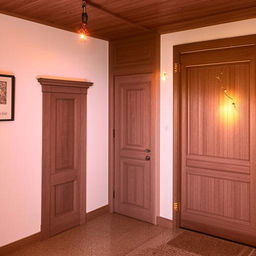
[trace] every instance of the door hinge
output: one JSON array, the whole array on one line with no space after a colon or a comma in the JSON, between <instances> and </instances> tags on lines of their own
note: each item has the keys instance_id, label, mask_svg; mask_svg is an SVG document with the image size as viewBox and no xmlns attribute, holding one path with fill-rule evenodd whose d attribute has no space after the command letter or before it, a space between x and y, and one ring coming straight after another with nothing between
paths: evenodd
<instances>
[{"instance_id":1,"label":"door hinge","mask_svg":"<svg viewBox=\"0 0 256 256\"><path fill-rule=\"evenodd\" d=\"M174 72L176 73L181 72L181 64L179 63L174 63Z\"/></svg>"},{"instance_id":2,"label":"door hinge","mask_svg":"<svg viewBox=\"0 0 256 256\"><path fill-rule=\"evenodd\" d=\"M115 138L115 129L113 129L113 138Z\"/></svg>"},{"instance_id":3,"label":"door hinge","mask_svg":"<svg viewBox=\"0 0 256 256\"><path fill-rule=\"evenodd\" d=\"M174 204L173 202L173 210L177 212L180 211L180 203L179 202L175 202Z\"/></svg>"},{"instance_id":4,"label":"door hinge","mask_svg":"<svg viewBox=\"0 0 256 256\"><path fill-rule=\"evenodd\" d=\"M113 197L115 200L115 190L113 190Z\"/></svg>"}]
</instances>

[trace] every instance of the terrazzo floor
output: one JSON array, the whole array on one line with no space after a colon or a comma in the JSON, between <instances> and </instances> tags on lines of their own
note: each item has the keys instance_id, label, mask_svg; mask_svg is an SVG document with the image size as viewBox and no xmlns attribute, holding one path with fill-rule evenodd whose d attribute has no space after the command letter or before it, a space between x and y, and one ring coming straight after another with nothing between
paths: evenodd
<instances>
[{"instance_id":1,"label":"terrazzo floor","mask_svg":"<svg viewBox=\"0 0 256 256\"><path fill-rule=\"evenodd\" d=\"M29 246L23 248L8 255L13 256L152 256L196 256L200 255L205 256L220 256L217 251L209 251L204 254L203 252L190 250L190 248L178 248L174 242L174 247L167 244L172 240L176 242L179 241L181 235L185 234L188 240L189 236L194 237L194 233L182 230L172 230L156 226L130 218L116 214L105 214L90 221L86 224L62 233L56 236L44 241L37 242ZM231 250L227 250L228 254L221 248L222 252L221 256L252 256L256 254L253 248L239 245L236 254L230 255ZM230 242L230 246L238 245ZM177 238L179 240L173 240Z\"/></svg>"}]
</instances>

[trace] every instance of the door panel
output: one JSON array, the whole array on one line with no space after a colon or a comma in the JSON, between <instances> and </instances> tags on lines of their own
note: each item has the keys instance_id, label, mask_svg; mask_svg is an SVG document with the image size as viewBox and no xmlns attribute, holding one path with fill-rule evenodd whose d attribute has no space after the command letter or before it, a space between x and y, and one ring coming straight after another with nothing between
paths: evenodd
<instances>
[{"instance_id":1,"label":"door panel","mask_svg":"<svg viewBox=\"0 0 256 256\"><path fill-rule=\"evenodd\" d=\"M150 199L149 195L150 189L150 178L149 173L150 167L148 163L144 163L139 160L121 160L120 173L120 178L122 190L121 188L120 193L120 202L125 205L132 206L132 205L138 208L145 209L150 207L149 199Z\"/></svg>"},{"instance_id":2,"label":"door panel","mask_svg":"<svg viewBox=\"0 0 256 256\"><path fill-rule=\"evenodd\" d=\"M151 167L151 93L152 74L143 75L121 76L115 78L115 168L115 211L119 213L133 217L150 222L154 222L154 178L153 171Z\"/></svg>"},{"instance_id":3,"label":"door panel","mask_svg":"<svg viewBox=\"0 0 256 256\"><path fill-rule=\"evenodd\" d=\"M56 101L56 128L58 132L56 135L56 157L55 161L56 167L56 171L62 171L68 169L74 169L74 156L75 150L74 146L75 132L74 126L75 118L75 99L65 99L52 99Z\"/></svg>"},{"instance_id":4,"label":"door panel","mask_svg":"<svg viewBox=\"0 0 256 256\"><path fill-rule=\"evenodd\" d=\"M190 128L189 131L189 143L188 150L189 155L193 155L210 156L243 160L249 160L249 113L250 79L249 75L250 69L250 64L246 62L244 63L224 64L205 66L187 68L187 75L189 90L188 108L189 114L188 120ZM232 110L232 104L230 104L230 100L223 91L222 86L224 86L236 101L237 108L236 112ZM216 77L223 73L220 82ZM239 134L241 136L235 136Z\"/></svg>"},{"instance_id":5,"label":"door panel","mask_svg":"<svg viewBox=\"0 0 256 256\"><path fill-rule=\"evenodd\" d=\"M255 54L256 50L254 46L245 46L236 48L213 50L183 54L181 56L182 71L181 75L182 93L182 123L181 178L182 182L181 189L181 226L203 232L256 245L256 210L255 197L256 193L255 150L256 143L255 138L255 104L256 100L255 85Z\"/></svg>"}]
</instances>

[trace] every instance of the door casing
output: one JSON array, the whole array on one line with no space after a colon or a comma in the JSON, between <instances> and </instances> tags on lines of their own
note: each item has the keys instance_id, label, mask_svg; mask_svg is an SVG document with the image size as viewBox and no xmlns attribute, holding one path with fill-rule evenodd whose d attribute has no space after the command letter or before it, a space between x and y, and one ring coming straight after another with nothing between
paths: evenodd
<instances>
[{"instance_id":1,"label":"door casing","mask_svg":"<svg viewBox=\"0 0 256 256\"><path fill-rule=\"evenodd\" d=\"M175 203L178 203L178 208L173 207L173 225L176 229L180 227L180 215L179 204L181 201L181 145L181 118L181 96L182 92L181 85L180 61L180 57L182 53L196 52L208 50L213 49L225 49L237 47L241 46L245 46L256 45L256 35L251 35L247 36L244 36L213 40L187 44L179 45L173 47L173 87L173 152L173 201L175 206Z\"/></svg>"},{"instance_id":2,"label":"door casing","mask_svg":"<svg viewBox=\"0 0 256 256\"><path fill-rule=\"evenodd\" d=\"M86 213L86 115L87 89L94 84L89 82L63 80L43 78L39 78L38 81L42 85L43 99L43 140L42 171L42 205L41 230L42 238L46 239L55 234L63 231L63 230L71 228L75 225L80 225L85 223ZM78 217L79 221L76 221L76 224L60 228L60 231L51 231L51 221L53 209L52 210L53 193L51 189L52 186L50 177L52 172L52 155L53 151L51 148L51 131L52 121L49 112L51 109L51 100L57 95L67 95L66 97L73 94L78 95L80 98L79 111L80 119L80 137L79 139L80 143L76 145L79 149L77 161L79 167L77 171L78 180L77 189L79 196L79 207L77 207ZM74 143L74 149L75 147L75 141Z\"/></svg>"}]
</instances>

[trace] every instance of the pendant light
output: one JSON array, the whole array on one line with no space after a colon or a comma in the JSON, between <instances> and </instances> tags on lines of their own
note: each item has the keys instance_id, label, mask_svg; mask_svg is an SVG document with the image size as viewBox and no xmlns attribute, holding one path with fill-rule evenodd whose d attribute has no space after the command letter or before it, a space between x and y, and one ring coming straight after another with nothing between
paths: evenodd
<instances>
[{"instance_id":1,"label":"pendant light","mask_svg":"<svg viewBox=\"0 0 256 256\"><path fill-rule=\"evenodd\" d=\"M82 0L82 15L81 17L82 21L81 28L79 32L80 36L81 39L85 40L87 38L88 32L87 26L88 24L88 16L86 8L87 7L86 0Z\"/></svg>"}]
</instances>

